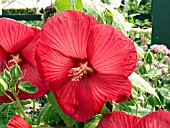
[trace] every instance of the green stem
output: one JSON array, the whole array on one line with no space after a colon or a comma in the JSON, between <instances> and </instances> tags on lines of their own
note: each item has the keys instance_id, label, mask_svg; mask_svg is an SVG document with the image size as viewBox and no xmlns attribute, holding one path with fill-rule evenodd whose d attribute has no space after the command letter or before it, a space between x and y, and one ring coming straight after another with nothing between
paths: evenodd
<instances>
[{"instance_id":1,"label":"green stem","mask_svg":"<svg viewBox=\"0 0 170 128\"><path fill-rule=\"evenodd\" d=\"M18 98L17 94L16 94L13 90L12 93L14 96L16 100L16 104L18 107L20 111L23 115L25 120L28 121L26 113L25 113L23 108L21 104L19 99Z\"/></svg>"},{"instance_id":2,"label":"green stem","mask_svg":"<svg viewBox=\"0 0 170 128\"><path fill-rule=\"evenodd\" d=\"M136 107L135 115L137 116L138 112L138 105L134 99L131 100L134 102L134 103Z\"/></svg>"},{"instance_id":3,"label":"green stem","mask_svg":"<svg viewBox=\"0 0 170 128\"><path fill-rule=\"evenodd\" d=\"M35 109L35 100L33 100L33 109L32 118L33 123L34 121Z\"/></svg>"},{"instance_id":4,"label":"green stem","mask_svg":"<svg viewBox=\"0 0 170 128\"><path fill-rule=\"evenodd\" d=\"M8 95L5 91L3 93L13 102L15 101L10 97L12 96Z\"/></svg>"}]
</instances>

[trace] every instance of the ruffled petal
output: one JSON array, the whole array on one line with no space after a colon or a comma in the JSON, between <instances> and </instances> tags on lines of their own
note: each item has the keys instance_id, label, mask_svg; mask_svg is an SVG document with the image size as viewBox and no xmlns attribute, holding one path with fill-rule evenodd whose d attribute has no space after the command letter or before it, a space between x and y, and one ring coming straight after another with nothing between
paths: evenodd
<instances>
[{"instance_id":1,"label":"ruffled petal","mask_svg":"<svg viewBox=\"0 0 170 128\"><path fill-rule=\"evenodd\" d=\"M73 60L61 54L57 51L54 49L48 47L43 44L41 43L43 42L39 42L37 45L36 53L36 57L37 65L41 78L44 78L46 82L47 87L48 85L49 90L54 91L58 90L61 87L71 79L72 78L68 76L69 72L72 68L74 65L74 64Z\"/></svg>"},{"instance_id":2,"label":"ruffled petal","mask_svg":"<svg viewBox=\"0 0 170 128\"><path fill-rule=\"evenodd\" d=\"M89 35L88 42L87 46L88 58L92 66L97 72L107 74L124 74L124 76L128 76L133 72L136 65L137 54L136 51L135 47L132 41L125 36L122 32L111 26L107 25L95 25L91 31Z\"/></svg>"},{"instance_id":3,"label":"ruffled petal","mask_svg":"<svg viewBox=\"0 0 170 128\"><path fill-rule=\"evenodd\" d=\"M0 45L0 72L2 72L5 67L6 63L8 59L8 55Z\"/></svg>"},{"instance_id":4,"label":"ruffled petal","mask_svg":"<svg viewBox=\"0 0 170 128\"><path fill-rule=\"evenodd\" d=\"M6 128L32 128L21 116L17 115L16 114L13 118L12 117L8 123Z\"/></svg>"},{"instance_id":5,"label":"ruffled petal","mask_svg":"<svg viewBox=\"0 0 170 128\"><path fill-rule=\"evenodd\" d=\"M43 41L45 45L49 46L49 47L57 50L68 57L78 58L80 59L84 59L87 57L86 48L88 36L90 29L94 24L98 24L98 21L93 18L94 17L89 16L84 13L71 10L67 10L57 14L53 17L48 20L44 25L42 29L42 34L41 38Z\"/></svg>"},{"instance_id":6,"label":"ruffled petal","mask_svg":"<svg viewBox=\"0 0 170 128\"><path fill-rule=\"evenodd\" d=\"M4 50L9 53L14 53L19 51L23 48L33 39L35 34L36 34L37 30L36 32L35 29L34 29L14 20L5 18L1 18L0 21L0 46L3 47Z\"/></svg>"},{"instance_id":7,"label":"ruffled petal","mask_svg":"<svg viewBox=\"0 0 170 128\"><path fill-rule=\"evenodd\" d=\"M108 114L104 115L104 116L99 122L98 126L95 128L138 128L135 126L137 126L136 124L139 119L140 121L140 118L139 117L130 115L125 113L126 112L121 111L119 112L112 112ZM150 128L152 128L151 126Z\"/></svg>"},{"instance_id":8,"label":"ruffled petal","mask_svg":"<svg viewBox=\"0 0 170 128\"><path fill-rule=\"evenodd\" d=\"M71 80L59 90L54 92L55 97L60 107L63 111L65 113L73 119L77 121L82 122L86 121L92 118L92 117L95 113L94 107L94 103L92 97L89 86L88 87L88 82L86 78L83 78L79 81L71 81Z\"/></svg>"},{"instance_id":9,"label":"ruffled petal","mask_svg":"<svg viewBox=\"0 0 170 128\"><path fill-rule=\"evenodd\" d=\"M28 63L34 67L36 68L37 67L36 64L35 57L36 45L38 42L38 40L40 36L40 30L36 28L32 28L33 31L34 29L34 37L32 37L32 40L28 43L30 44L28 44L20 51L23 61L27 62Z\"/></svg>"},{"instance_id":10,"label":"ruffled petal","mask_svg":"<svg viewBox=\"0 0 170 128\"><path fill-rule=\"evenodd\" d=\"M91 89L91 91L95 104L95 109L98 114L101 110L106 100L110 101L121 102L126 101L130 96L132 87L131 83L127 78L122 75L106 74L101 74L98 73L91 75L89 79L89 85Z\"/></svg>"},{"instance_id":11,"label":"ruffled petal","mask_svg":"<svg viewBox=\"0 0 170 128\"><path fill-rule=\"evenodd\" d=\"M142 118L141 119L138 123L138 128L169 128L170 126L170 112L164 111L165 110L160 110L158 111L153 112L149 114L148 114Z\"/></svg>"}]
</instances>

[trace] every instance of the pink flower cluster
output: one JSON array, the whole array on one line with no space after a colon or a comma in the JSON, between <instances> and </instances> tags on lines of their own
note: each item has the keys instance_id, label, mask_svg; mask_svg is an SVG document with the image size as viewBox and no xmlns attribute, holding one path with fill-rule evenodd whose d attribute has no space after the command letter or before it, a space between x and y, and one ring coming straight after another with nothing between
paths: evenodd
<instances>
[{"instance_id":1,"label":"pink flower cluster","mask_svg":"<svg viewBox=\"0 0 170 128\"><path fill-rule=\"evenodd\" d=\"M150 51L157 53L160 52L164 53L166 55L170 55L170 51L165 45L161 45L155 44L150 47Z\"/></svg>"}]
</instances>

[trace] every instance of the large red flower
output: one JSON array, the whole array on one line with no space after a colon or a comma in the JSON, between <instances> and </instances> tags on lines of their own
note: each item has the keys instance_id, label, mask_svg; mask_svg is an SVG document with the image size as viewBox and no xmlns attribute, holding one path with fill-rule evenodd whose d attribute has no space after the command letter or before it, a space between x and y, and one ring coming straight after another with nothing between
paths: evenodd
<instances>
[{"instance_id":1,"label":"large red flower","mask_svg":"<svg viewBox=\"0 0 170 128\"><path fill-rule=\"evenodd\" d=\"M144 116L145 117L140 118L136 116L133 116L124 112L113 112L106 115L100 120L98 126L95 128L169 128L170 126L170 112L169 112L162 110L158 110L160 111L153 112Z\"/></svg>"},{"instance_id":2,"label":"large red flower","mask_svg":"<svg viewBox=\"0 0 170 128\"><path fill-rule=\"evenodd\" d=\"M47 91L47 90L39 76L36 64L35 57L36 44L39 38L40 32L40 30L36 28L30 27L13 20L4 18L0 18L0 71L1 73L5 67L11 66L11 59L15 58L19 65L20 65L21 69L24 72L26 69L26 73L22 81L28 81L32 83L33 85L38 87L38 91L35 93L31 94L24 92L20 90L19 93L19 99L32 98L37 98L43 96ZM10 102L10 98L9 100L6 96L0 96L0 102Z\"/></svg>"},{"instance_id":3,"label":"large red flower","mask_svg":"<svg viewBox=\"0 0 170 128\"><path fill-rule=\"evenodd\" d=\"M92 17L80 12L68 10L60 13L48 20L42 28L41 35L41 41L37 45L36 54L38 64L38 68L41 75L45 80L49 90L53 91L55 95L57 101L62 110L69 116L75 120L80 121L86 121L90 119L94 114L100 112L102 107L106 100L113 100L117 102L121 102L127 100L131 93L131 83L128 79L128 77L134 70L136 63L136 51L133 42L123 35L124 34L112 26L100 24Z\"/></svg>"}]
</instances>

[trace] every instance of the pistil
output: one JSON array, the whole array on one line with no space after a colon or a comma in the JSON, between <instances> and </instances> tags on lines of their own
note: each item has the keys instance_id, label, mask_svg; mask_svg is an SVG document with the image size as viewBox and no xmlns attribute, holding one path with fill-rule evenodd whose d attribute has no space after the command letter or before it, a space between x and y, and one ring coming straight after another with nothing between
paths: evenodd
<instances>
[{"instance_id":1,"label":"pistil","mask_svg":"<svg viewBox=\"0 0 170 128\"><path fill-rule=\"evenodd\" d=\"M67 75L72 77L72 81L78 81L84 76L88 74L88 72L93 72L93 69L89 67L88 66L88 62L84 63L85 64L81 63L80 62L80 67L77 67L73 68L69 71L69 75Z\"/></svg>"}]
</instances>

